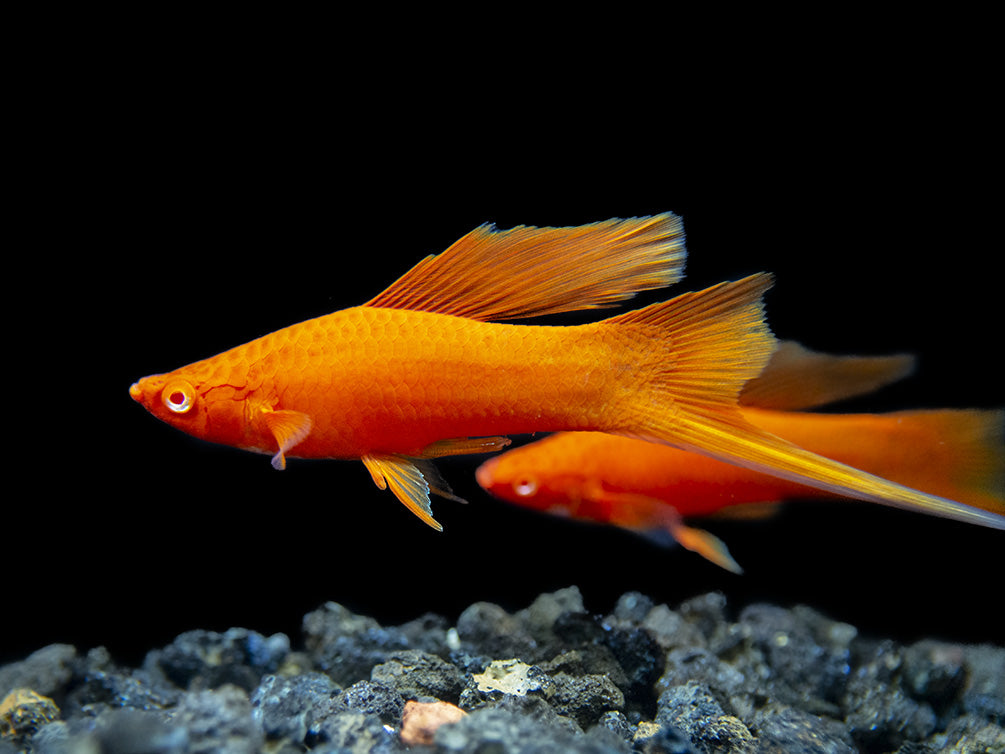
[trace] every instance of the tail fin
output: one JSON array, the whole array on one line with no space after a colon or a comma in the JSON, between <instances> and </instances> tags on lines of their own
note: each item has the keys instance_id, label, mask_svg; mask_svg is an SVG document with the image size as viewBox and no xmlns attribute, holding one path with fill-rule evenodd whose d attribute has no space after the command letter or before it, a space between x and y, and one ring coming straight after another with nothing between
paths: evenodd
<instances>
[{"instance_id":1,"label":"tail fin","mask_svg":"<svg viewBox=\"0 0 1005 754\"><path fill-rule=\"evenodd\" d=\"M932 449L918 459L923 468L907 469L905 473L915 473L926 482L913 482L905 474L904 481L994 513L1005 515L1005 409L983 410L944 409L938 410L903 411L887 415L905 431L904 436L923 452L926 447Z\"/></svg>"},{"instance_id":2,"label":"tail fin","mask_svg":"<svg viewBox=\"0 0 1005 754\"><path fill-rule=\"evenodd\" d=\"M814 454L746 422L737 405L743 383L761 373L777 344L764 322L761 298L773 281L770 275L758 274L736 282L723 284L604 320L605 325L619 326L650 342L638 350L648 355L647 362L639 365L640 375L652 389L635 394L622 406L618 432L671 445L845 496L1005 530L1005 517L912 489Z\"/></svg>"}]
</instances>

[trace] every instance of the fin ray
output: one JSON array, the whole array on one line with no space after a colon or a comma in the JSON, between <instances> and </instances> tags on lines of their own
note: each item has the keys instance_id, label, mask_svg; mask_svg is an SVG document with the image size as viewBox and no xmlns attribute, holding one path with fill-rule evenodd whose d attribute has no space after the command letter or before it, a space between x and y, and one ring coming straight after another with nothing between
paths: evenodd
<instances>
[{"instance_id":1,"label":"fin ray","mask_svg":"<svg viewBox=\"0 0 1005 754\"><path fill-rule=\"evenodd\" d=\"M659 328L662 332L643 335L653 341L648 348L650 379L656 383L664 401L645 401L647 419L658 424L664 421L664 415L695 401L737 409L738 396L745 383L761 374L777 347L777 342L765 323L762 298L773 283L773 276L768 273L759 273L737 281L721 283L701 291L683 294L673 299L621 314L602 321L601 325Z\"/></svg>"},{"instance_id":2,"label":"fin ray","mask_svg":"<svg viewBox=\"0 0 1005 754\"><path fill-rule=\"evenodd\" d=\"M998 529L1005 529L1005 517L951 500L919 491L862 471L813 453L749 424L738 413L734 416L693 416L683 420L681 416L673 429L674 439L670 444L769 474L853 498Z\"/></svg>"},{"instance_id":3,"label":"fin ray","mask_svg":"<svg viewBox=\"0 0 1005 754\"><path fill-rule=\"evenodd\" d=\"M388 489L414 514L425 523L438 531L442 531L442 526L433 518L429 496L430 487L420 468L408 459L399 456L366 454L361 459L379 489Z\"/></svg>"},{"instance_id":4,"label":"fin ray","mask_svg":"<svg viewBox=\"0 0 1005 754\"><path fill-rule=\"evenodd\" d=\"M647 362L638 364L642 379L653 385L652 392L632 394L623 407L622 427L617 433L663 443L841 495L1005 530L1005 516L906 487L812 453L754 426L742 416L737 400L745 383L762 372L777 344L764 322L762 298L773 278L763 273L612 317L599 324L642 325L665 328L663 334L649 332L650 350Z\"/></svg>"},{"instance_id":5,"label":"fin ray","mask_svg":"<svg viewBox=\"0 0 1005 754\"><path fill-rule=\"evenodd\" d=\"M491 224L479 225L440 254L427 256L376 297L367 302L366 306L437 312L484 321L509 320L584 309L610 307L640 291L669 286L682 278L685 256L683 225L679 217L670 212L648 217L608 220L575 227L544 228L521 226L498 232Z\"/></svg>"},{"instance_id":6,"label":"fin ray","mask_svg":"<svg viewBox=\"0 0 1005 754\"><path fill-rule=\"evenodd\" d=\"M719 538L707 531L680 523L676 523L670 530L671 536L685 548L700 555L716 565L738 575L743 573L743 569L732 556L724 542Z\"/></svg>"},{"instance_id":7,"label":"fin ray","mask_svg":"<svg viewBox=\"0 0 1005 754\"><path fill-rule=\"evenodd\" d=\"M272 457L272 464L274 468L281 470L285 468L285 454L297 444L308 436L312 427L311 417L302 412L291 410L268 410L263 413L263 420L275 439L278 446L278 452Z\"/></svg>"}]
</instances>

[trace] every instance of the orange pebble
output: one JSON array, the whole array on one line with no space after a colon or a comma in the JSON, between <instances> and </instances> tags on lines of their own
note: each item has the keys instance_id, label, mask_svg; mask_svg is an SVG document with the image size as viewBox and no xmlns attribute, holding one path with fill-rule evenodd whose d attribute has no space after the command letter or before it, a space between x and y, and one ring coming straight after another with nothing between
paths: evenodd
<instances>
[{"instance_id":1,"label":"orange pebble","mask_svg":"<svg viewBox=\"0 0 1005 754\"><path fill-rule=\"evenodd\" d=\"M400 737L405 745L432 744L435 733L441 725L457 722L468 714L453 704L441 701L433 702L419 702L409 699L404 707Z\"/></svg>"}]
</instances>

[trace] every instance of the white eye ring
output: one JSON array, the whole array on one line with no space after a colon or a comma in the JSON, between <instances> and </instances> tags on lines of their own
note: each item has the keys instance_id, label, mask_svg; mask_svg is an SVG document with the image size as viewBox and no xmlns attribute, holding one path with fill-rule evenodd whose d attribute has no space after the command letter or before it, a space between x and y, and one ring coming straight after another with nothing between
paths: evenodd
<instances>
[{"instance_id":1,"label":"white eye ring","mask_svg":"<svg viewBox=\"0 0 1005 754\"><path fill-rule=\"evenodd\" d=\"M162 400L165 406L171 411L175 413L182 414L188 412L194 404L194 389L186 382L178 381L167 384L162 392Z\"/></svg>"},{"instance_id":2,"label":"white eye ring","mask_svg":"<svg viewBox=\"0 0 1005 754\"><path fill-rule=\"evenodd\" d=\"M539 487L536 480L531 477L526 477L519 480L513 484L514 492L521 497L529 497L534 495Z\"/></svg>"}]
</instances>

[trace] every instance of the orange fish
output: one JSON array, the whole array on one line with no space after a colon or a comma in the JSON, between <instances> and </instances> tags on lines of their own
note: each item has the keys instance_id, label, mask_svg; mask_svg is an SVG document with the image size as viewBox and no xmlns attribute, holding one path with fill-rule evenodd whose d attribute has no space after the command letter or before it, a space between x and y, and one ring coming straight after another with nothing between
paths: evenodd
<instances>
[{"instance_id":1,"label":"orange fish","mask_svg":"<svg viewBox=\"0 0 1005 754\"><path fill-rule=\"evenodd\" d=\"M868 392L909 372L913 364L910 357L865 358L825 356L786 342L759 377L746 385L740 401L778 408L774 409L745 405L741 410L746 421L808 450L905 485L982 509L967 520L1001 529L1005 525L1005 455L1002 450L1005 410L933 410L854 415L805 413L794 410ZM617 526L639 532L665 531L687 548L732 571L741 570L718 537L683 524L684 518L722 513L735 516L770 514L776 501L837 497L833 491L814 488L659 444L598 432L560 433L507 452L482 464L476 474L480 486L499 498L531 509ZM938 512L921 505L920 512Z\"/></svg>"},{"instance_id":2,"label":"orange fish","mask_svg":"<svg viewBox=\"0 0 1005 754\"><path fill-rule=\"evenodd\" d=\"M742 385L762 371L776 345L763 319L762 296L772 283L771 275L758 274L585 325L565 326L519 325L497 321L612 305L642 290L667 286L681 277L685 254L680 219L668 213L651 217L606 221L573 228L476 228L438 256L427 257L370 302L287 327L203 361L138 380L129 394L157 417L197 438L272 455L275 468L284 468L286 457L362 459L379 488L389 488L414 513L436 529L428 492L453 497L428 461L441 456L495 450L509 443L504 435L563 430L598 430L648 438L761 468L859 497L928 506L949 515L968 517L970 508L876 478L808 452L768 434L743 419L736 401Z\"/></svg>"},{"instance_id":3,"label":"orange fish","mask_svg":"<svg viewBox=\"0 0 1005 754\"><path fill-rule=\"evenodd\" d=\"M503 232L482 224L440 255L429 255L369 303L296 324L172 372L142 378L130 387L130 395L156 417L197 438L270 455L277 470L285 467L285 457L361 459L381 489L389 486L399 499L426 523L439 529L430 509L428 490L453 497L428 460L439 456L494 450L509 443L502 437L467 439L474 435L610 425L600 416L609 391L630 392L634 381L625 371L625 359L634 361L633 349L646 348L648 334L629 343L631 327L595 326L585 328L527 327L487 323L613 305L643 290L665 287L681 279L686 255L682 222L668 212L657 216L600 222L573 228L517 227ZM740 313L757 302L766 280L734 286Z\"/></svg>"}]
</instances>

